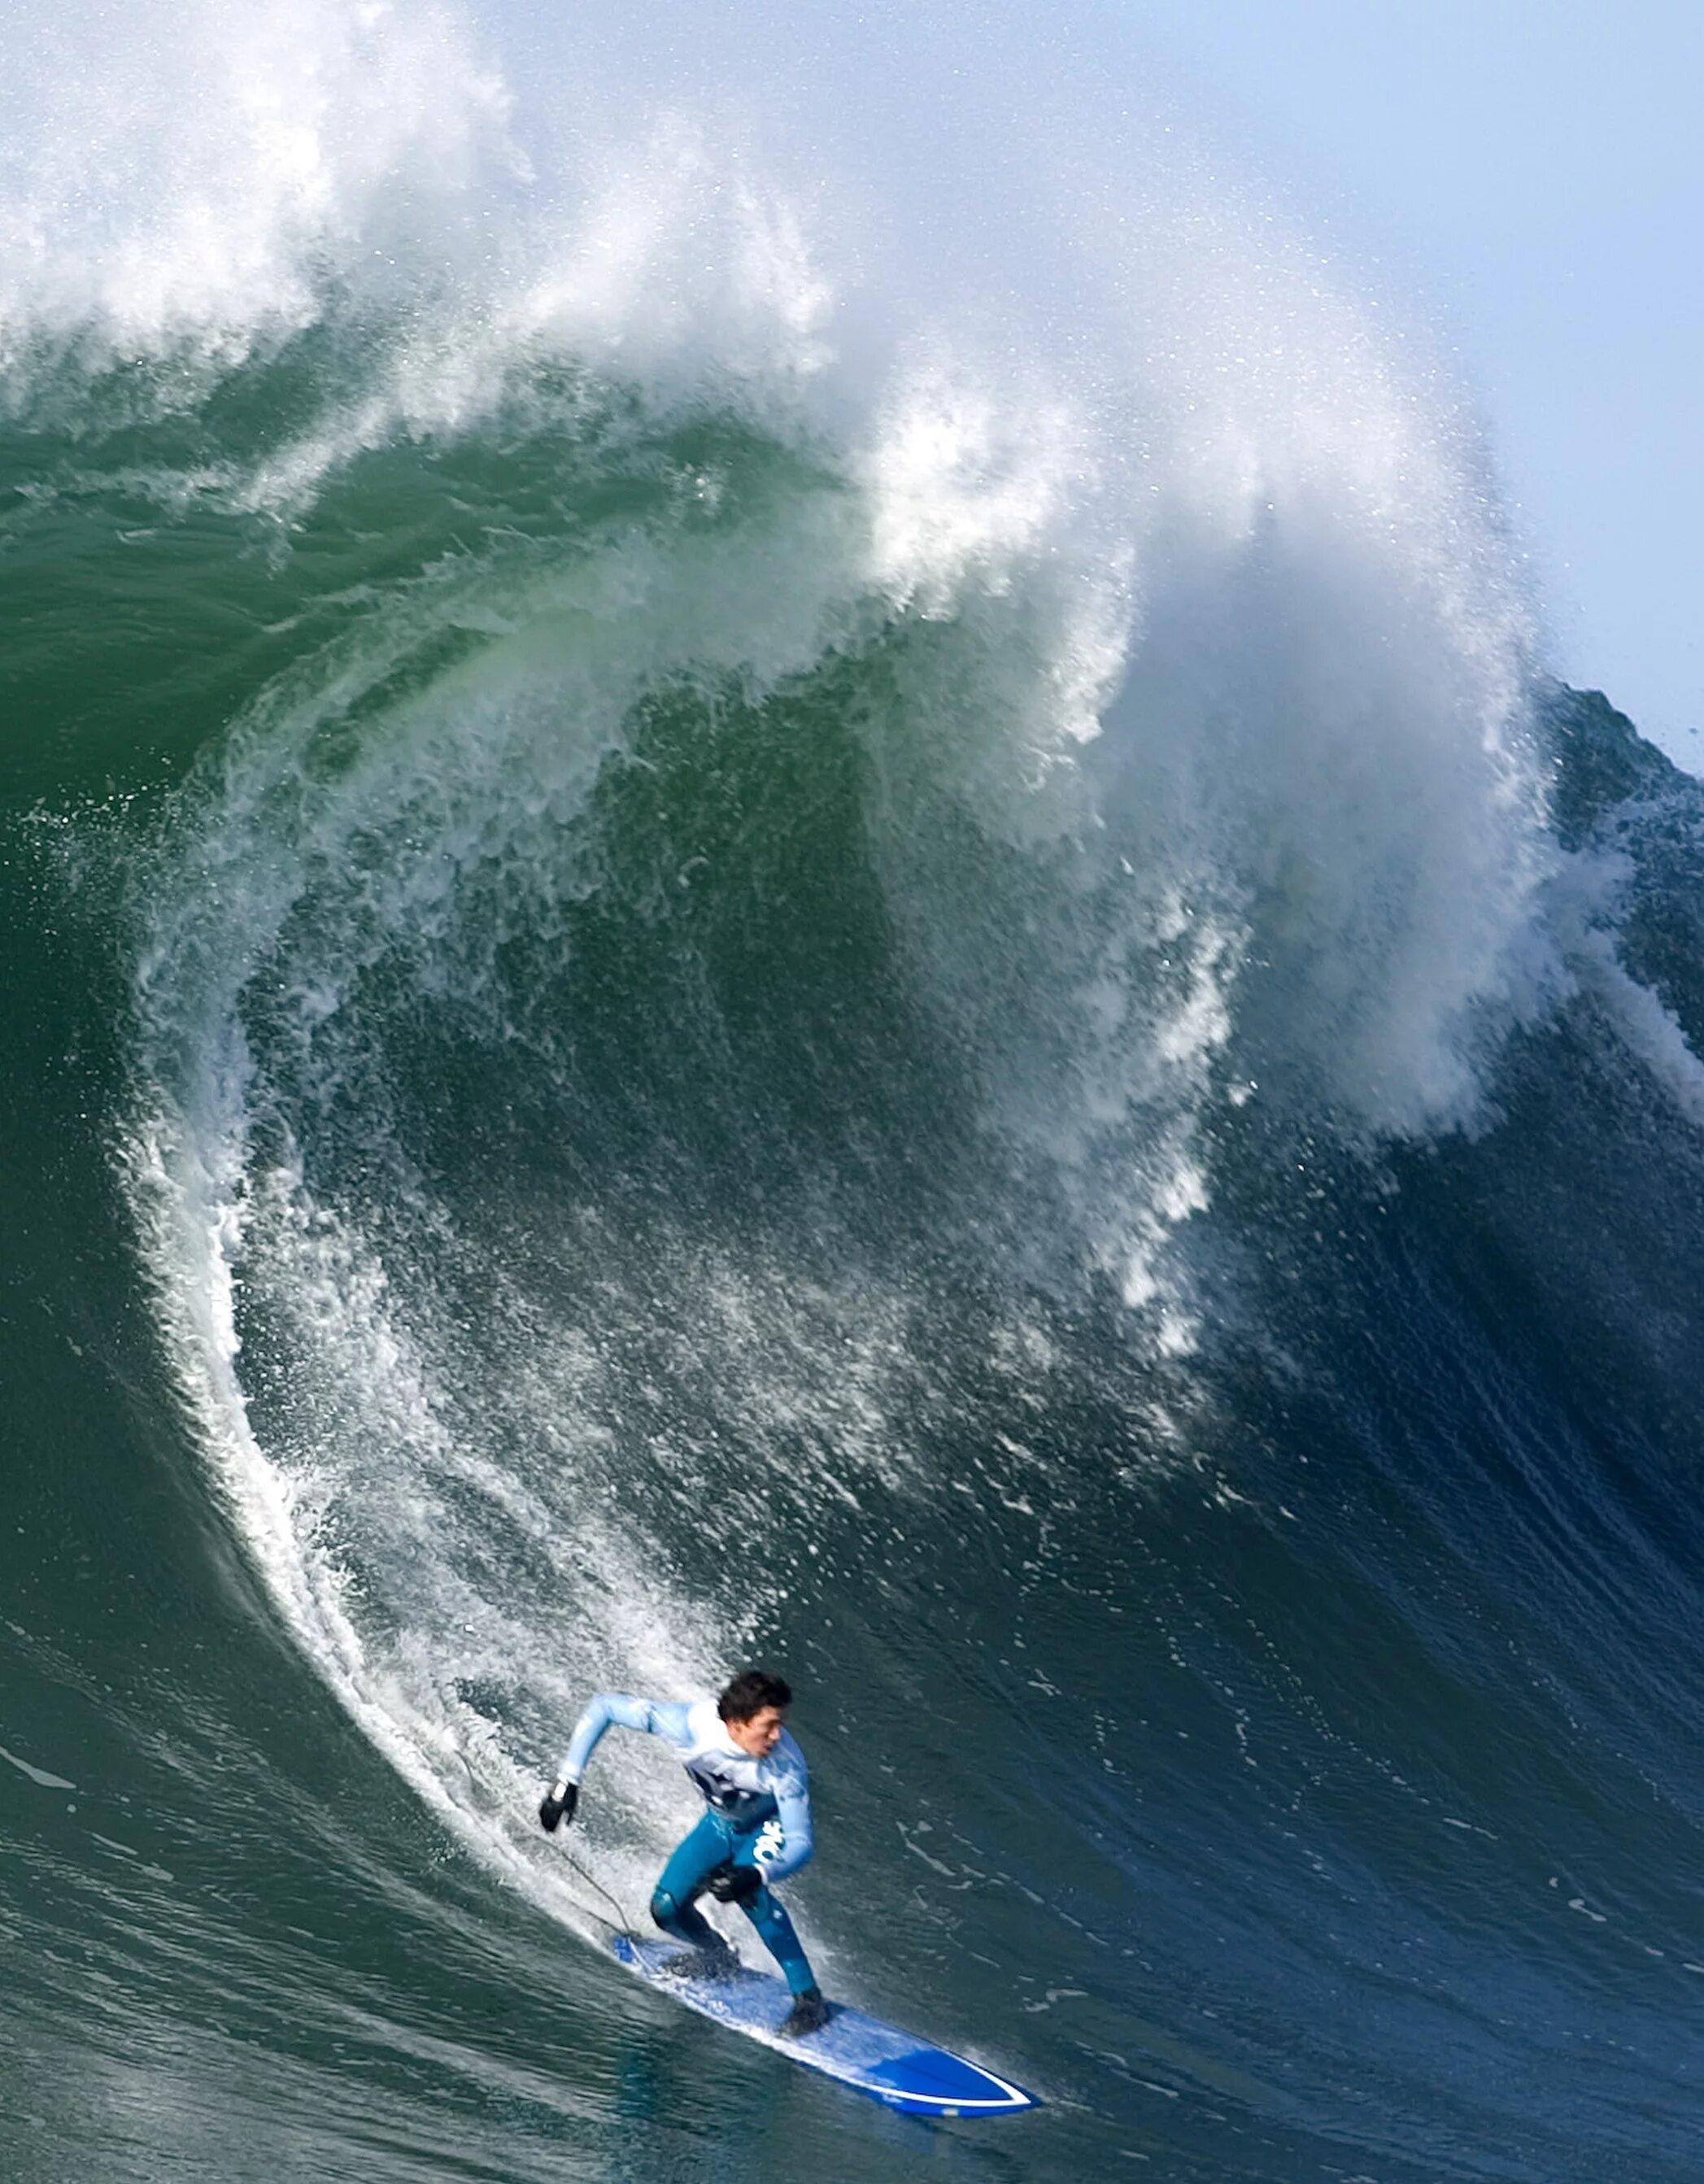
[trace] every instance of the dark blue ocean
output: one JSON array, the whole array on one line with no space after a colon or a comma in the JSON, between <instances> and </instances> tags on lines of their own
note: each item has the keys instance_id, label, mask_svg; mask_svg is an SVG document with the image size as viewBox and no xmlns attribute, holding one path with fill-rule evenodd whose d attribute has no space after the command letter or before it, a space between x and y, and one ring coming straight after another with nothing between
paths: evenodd
<instances>
[{"instance_id":1,"label":"dark blue ocean","mask_svg":"<svg viewBox=\"0 0 1704 2184\"><path fill-rule=\"evenodd\" d=\"M0 1170L0 2175L7 2184L775 2184L1152 2178L1159 2184L1696 2184L1704 2114L1704 1552L1697 1421L1704 1390L1704 796L1602 699L1562 687L1470 397L1419 320L1136 87L1024 14L701 9L646 17L290 0L276 10L75 1L9 31L0 92L0 994L6 1124ZM813 1775L820 1854L787 1892L827 1989L1033 2086L1044 2109L984 2127L905 2121L690 2017L607 1960L600 1919L633 1916L693 1802L668 1756L612 1736L569 1839L539 1833L536 1802L592 1690L691 1696L755 1659L785 1670Z\"/></svg>"}]
</instances>

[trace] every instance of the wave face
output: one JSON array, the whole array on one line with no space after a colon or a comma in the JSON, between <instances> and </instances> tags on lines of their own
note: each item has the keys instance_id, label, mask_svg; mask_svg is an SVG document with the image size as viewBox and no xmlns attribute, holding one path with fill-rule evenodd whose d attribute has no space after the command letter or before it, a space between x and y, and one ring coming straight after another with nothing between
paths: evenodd
<instances>
[{"instance_id":1,"label":"wave face","mask_svg":"<svg viewBox=\"0 0 1704 2184\"><path fill-rule=\"evenodd\" d=\"M669 1767L611 1741L568 1862L529 1816L590 1689L700 1690L754 1656L787 1663L818 1791L821 1856L793 1897L829 1988L985 2056L1046 2098L1022 2144L931 2139L947 2172L1072 2177L1126 2159L1177 2179L1685 2178L1696 2166L1700 1654L1690 1458L1699 1379L1701 792L1602 703L1548 684L1473 421L1420 335L1103 70L988 14L724 15L651 26L299 0L261 19L199 5L58 11L0 92L0 460L14 738L6 785L19 1486L0 1753L19 1817L0 1913L22 1974L1 2009L27 2066L4 2120L9 2176L226 2177L260 2134L279 2177L913 2176L922 2142L681 2023L600 1959L687 1815Z\"/></svg>"}]
</instances>

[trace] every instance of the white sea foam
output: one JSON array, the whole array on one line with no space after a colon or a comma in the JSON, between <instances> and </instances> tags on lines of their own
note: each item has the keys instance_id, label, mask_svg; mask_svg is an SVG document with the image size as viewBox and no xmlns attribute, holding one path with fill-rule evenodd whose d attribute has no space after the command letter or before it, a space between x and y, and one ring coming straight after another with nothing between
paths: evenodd
<instances>
[{"instance_id":1,"label":"white sea foam","mask_svg":"<svg viewBox=\"0 0 1704 2184\"><path fill-rule=\"evenodd\" d=\"M1599 927L1584 933L1571 961L1582 982L1598 1000L1608 1022L1653 1079L1666 1092L1678 1111L1696 1127L1704 1127L1704 1066L1692 1050L1677 1017L1652 989L1632 978L1621 962L1612 935Z\"/></svg>"},{"instance_id":2,"label":"white sea foam","mask_svg":"<svg viewBox=\"0 0 1704 2184\"><path fill-rule=\"evenodd\" d=\"M532 1840L526 1822L557 1752L518 1745L465 1691L524 1679L534 1719L561 1731L616 1659L645 1685L693 1689L705 1681L715 1652L680 1639L684 1608L632 1555L576 1468L572 1428L557 1438L550 1507L532 1498L523 1483L446 1430L419 1346L387 1313L385 1271L333 1218L317 1212L298 1174L268 1173L236 1192L209 1176L176 1122L159 1118L139 1129L131 1161L133 1195L148 1244L169 1356L240 1535L301 1647L371 1741L482 1862L549 1911L593 1933L605 1910ZM312 1329L296 1353L306 1429L263 1448L240 1376L231 1295L252 1223L265 1225L265 1248L248 1260L291 1318ZM655 1780L632 1752L612 1751L604 1763L590 1837L607 1886L629 1904L642 1903L666 1836L667 1814L638 1786ZM549 1567L549 1583L504 1591L477 1581L464 1559L478 1546L456 1514L459 1496L483 1498Z\"/></svg>"}]
</instances>

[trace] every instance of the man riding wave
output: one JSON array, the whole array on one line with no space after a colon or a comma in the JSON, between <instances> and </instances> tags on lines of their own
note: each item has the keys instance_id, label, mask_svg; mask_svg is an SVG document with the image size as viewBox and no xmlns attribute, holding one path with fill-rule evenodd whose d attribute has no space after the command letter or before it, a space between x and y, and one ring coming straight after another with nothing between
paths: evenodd
<instances>
[{"instance_id":1,"label":"man riding wave","mask_svg":"<svg viewBox=\"0 0 1704 2184\"><path fill-rule=\"evenodd\" d=\"M705 1811L666 1863L650 1901L651 1917L665 1932L699 1951L716 1968L731 1969L733 1955L695 1906L704 1892L741 1907L780 1967L794 2002L779 2031L789 2039L816 2031L829 2014L790 1917L771 1888L805 1865L814 1850L806 1763L784 1722L793 1696L784 1679L755 1669L737 1675L715 1701L660 1702L620 1693L597 1693L579 1718L559 1778L538 1808L541 1825L549 1833L574 1817L583 1772L605 1730L612 1724L657 1736L674 1749L705 1802Z\"/></svg>"}]
</instances>

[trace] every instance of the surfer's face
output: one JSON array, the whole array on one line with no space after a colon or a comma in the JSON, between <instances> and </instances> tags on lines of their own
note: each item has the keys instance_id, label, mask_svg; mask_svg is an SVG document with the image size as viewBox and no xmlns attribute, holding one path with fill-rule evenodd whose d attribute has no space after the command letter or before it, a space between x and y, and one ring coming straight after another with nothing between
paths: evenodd
<instances>
[{"instance_id":1,"label":"surfer's face","mask_svg":"<svg viewBox=\"0 0 1704 2184\"><path fill-rule=\"evenodd\" d=\"M785 1709L767 1705L745 1719L727 1720L726 1726L730 1740L743 1752L757 1759L766 1756L777 1743L785 1721Z\"/></svg>"}]
</instances>

